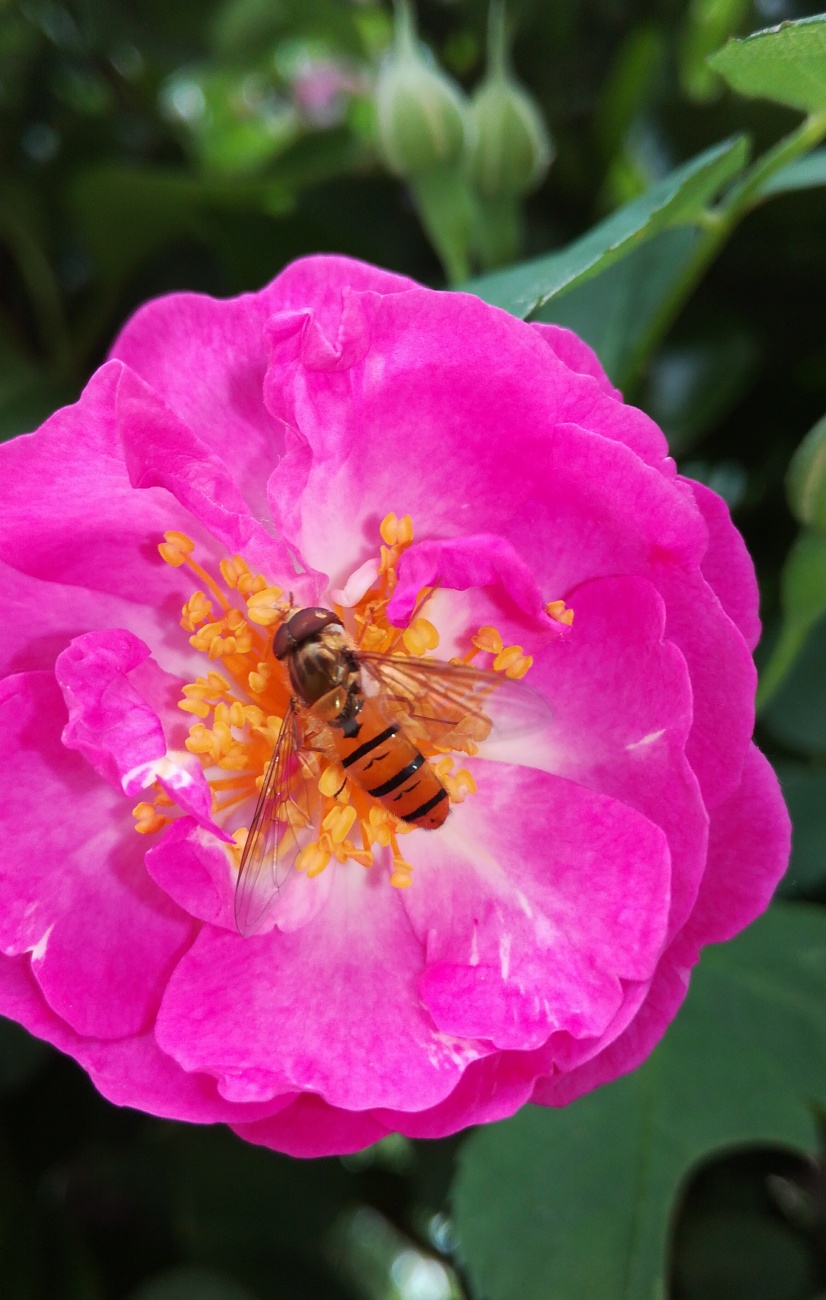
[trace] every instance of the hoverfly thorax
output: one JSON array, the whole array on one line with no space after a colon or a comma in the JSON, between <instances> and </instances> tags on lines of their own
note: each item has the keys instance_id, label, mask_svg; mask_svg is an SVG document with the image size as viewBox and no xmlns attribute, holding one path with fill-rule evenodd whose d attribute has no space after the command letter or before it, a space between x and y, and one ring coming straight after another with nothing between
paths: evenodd
<instances>
[{"instance_id":1,"label":"hoverfly thorax","mask_svg":"<svg viewBox=\"0 0 826 1300\"><path fill-rule=\"evenodd\" d=\"M301 702L326 721L333 721L345 712L349 698L359 679L348 639L336 614L323 608L309 608L297 611L277 630L273 646L275 657L286 663L292 687Z\"/></svg>"}]
</instances>

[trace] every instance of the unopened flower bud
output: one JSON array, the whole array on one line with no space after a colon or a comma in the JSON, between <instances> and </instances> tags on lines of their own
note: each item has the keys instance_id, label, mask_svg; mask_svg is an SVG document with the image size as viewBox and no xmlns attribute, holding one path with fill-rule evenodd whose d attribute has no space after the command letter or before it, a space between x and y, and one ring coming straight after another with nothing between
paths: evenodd
<instances>
[{"instance_id":1,"label":"unopened flower bud","mask_svg":"<svg viewBox=\"0 0 826 1300\"><path fill-rule=\"evenodd\" d=\"M549 132L534 100L514 79L507 65L503 8L497 5L492 9L488 72L472 97L470 109L471 137L469 163L471 180L481 195L491 198L508 195L521 195L536 187L541 182L554 156L554 149Z\"/></svg>"},{"instance_id":2,"label":"unopened flower bud","mask_svg":"<svg viewBox=\"0 0 826 1300\"><path fill-rule=\"evenodd\" d=\"M441 164L455 161L463 152L466 130L466 111L461 90L452 80L427 58L417 40L412 16L407 0L400 0L397 9L395 43L380 72L376 92L379 141L384 160L391 171L404 178L420 175Z\"/></svg>"}]
</instances>

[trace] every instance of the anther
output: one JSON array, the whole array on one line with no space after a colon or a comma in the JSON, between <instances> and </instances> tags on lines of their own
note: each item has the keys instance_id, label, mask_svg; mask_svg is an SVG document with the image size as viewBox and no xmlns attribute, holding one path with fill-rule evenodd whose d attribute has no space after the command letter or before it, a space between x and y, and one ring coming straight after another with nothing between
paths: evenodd
<instances>
[{"instance_id":1,"label":"anther","mask_svg":"<svg viewBox=\"0 0 826 1300\"><path fill-rule=\"evenodd\" d=\"M267 627L271 626L283 619L286 609L283 599L283 591L280 587L270 586L251 594L247 601L247 616L253 623Z\"/></svg>"},{"instance_id":2,"label":"anther","mask_svg":"<svg viewBox=\"0 0 826 1300\"><path fill-rule=\"evenodd\" d=\"M164 560L173 567L179 567L186 562L186 557L194 550L195 544L191 538L180 532L167 530L164 534L164 542L158 546L159 553Z\"/></svg>"},{"instance_id":3,"label":"anther","mask_svg":"<svg viewBox=\"0 0 826 1300\"><path fill-rule=\"evenodd\" d=\"M502 649L495 659L493 665L494 670L503 672L506 676L512 679L518 679L524 676L532 666L533 660L531 656L525 656L521 646L514 645Z\"/></svg>"},{"instance_id":4,"label":"anther","mask_svg":"<svg viewBox=\"0 0 826 1300\"><path fill-rule=\"evenodd\" d=\"M139 802L132 811L132 815L136 819L135 830L142 834L153 834L167 824L168 818L158 813L153 804L146 802Z\"/></svg>"},{"instance_id":5,"label":"anther","mask_svg":"<svg viewBox=\"0 0 826 1300\"><path fill-rule=\"evenodd\" d=\"M502 637L496 628L491 626L483 626L472 638L472 643L478 650L496 655L500 654L503 648Z\"/></svg>"},{"instance_id":6,"label":"anther","mask_svg":"<svg viewBox=\"0 0 826 1300\"><path fill-rule=\"evenodd\" d=\"M296 859L296 869L305 873L310 879L322 873L327 866L332 855L330 849L326 847L320 842L312 842L303 848Z\"/></svg>"},{"instance_id":7,"label":"anther","mask_svg":"<svg viewBox=\"0 0 826 1300\"><path fill-rule=\"evenodd\" d=\"M408 513L400 519L392 512L385 516L380 525L380 534L383 542L389 547L404 547L412 544L413 536L412 518Z\"/></svg>"},{"instance_id":8,"label":"anther","mask_svg":"<svg viewBox=\"0 0 826 1300\"><path fill-rule=\"evenodd\" d=\"M404 631L402 638L405 647L411 655L422 657L427 651L436 649L439 643L439 635L433 624L427 619L420 617L414 620Z\"/></svg>"},{"instance_id":9,"label":"anther","mask_svg":"<svg viewBox=\"0 0 826 1300\"><path fill-rule=\"evenodd\" d=\"M565 600L555 600L547 603L545 607L545 612L556 621L564 624L568 626L572 626L574 619L574 610L566 607Z\"/></svg>"}]
</instances>

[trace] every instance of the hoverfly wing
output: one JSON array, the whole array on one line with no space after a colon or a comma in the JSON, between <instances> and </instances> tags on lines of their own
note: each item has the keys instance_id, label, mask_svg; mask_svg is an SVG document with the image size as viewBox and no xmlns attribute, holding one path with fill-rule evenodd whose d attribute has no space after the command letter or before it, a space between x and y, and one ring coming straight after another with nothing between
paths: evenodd
<instances>
[{"instance_id":1,"label":"hoverfly wing","mask_svg":"<svg viewBox=\"0 0 826 1300\"><path fill-rule=\"evenodd\" d=\"M358 661L365 674L365 690L370 695L370 680L381 696L383 707L400 721L415 739L416 733L439 746L462 749L492 740L506 739L528 734L548 725L552 713L545 699L526 683L468 665L359 651Z\"/></svg>"},{"instance_id":2,"label":"hoverfly wing","mask_svg":"<svg viewBox=\"0 0 826 1300\"><path fill-rule=\"evenodd\" d=\"M235 893L235 920L239 931L244 937L259 932L269 918L275 899L290 875L300 852L315 834L316 786L308 770L306 758L301 751L303 741L300 722L295 707L291 703L283 720L261 790L242 856Z\"/></svg>"}]
</instances>

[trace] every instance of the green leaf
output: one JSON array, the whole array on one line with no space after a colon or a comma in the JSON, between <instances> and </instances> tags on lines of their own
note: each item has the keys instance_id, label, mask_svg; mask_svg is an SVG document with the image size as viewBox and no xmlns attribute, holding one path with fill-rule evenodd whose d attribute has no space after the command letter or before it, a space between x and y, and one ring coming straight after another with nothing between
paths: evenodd
<instances>
[{"instance_id":1,"label":"green leaf","mask_svg":"<svg viewBox=\"0 0 826 1300\"><path fill-rule=\"evenodd\" d=\"M775 764L793 824L792 854L789 868L780 887L780 893L786 897L796 897L814 892L821 894L826 884L826 819L823 814L826 807L826 769L797 762L786 761Z\"/></svg>"},{"instance_id":2,"label":"green leaf","mask_svg":"<svg viewBox=\"0 0 826 1300\"><path fill-rule=\"evenodd\" d=\"M613 382L622 388L631 380L659 339L657 320L662 305L693 255L700 234L690 226L664 231L643 243L602 273L551 299L534 315L534 319L560 324L572 329L593 347Z\"/></svg>"},{"instance_id":3,"label":"green leaf","mask_svg":"<svg viewBox=\"0 0 826 1300\"><path fill-rule=\"evenodd\" d=\"M768 177L761 187L760 195L764 197L826 185L826 149L820 149L812 152L806 156L795 160Z\"/></svg>"},{"instance_id":4,"label":"green leaf","mask_svg":"<svg viewBox=\"0 0 826 1300\"><path fill-rule=\"evenodd\" d=\"M709 58L709 65L722 76L733 89L746 96L766 98L810 113L826 111L826 14L783 23L776 27L759 31L743 39L731 41Z\"/></svg>"},{"instance_id":5,"label":"green leaf","mask_svg":"<svg viewBox=\"0 0 826 1300\"><path fill-rule=\"evenodd\" d=\"M642 1068L560 1110L528 1107L511 1120L476 1132L463 1147L453 1201L463 1256L477 1290L491 1300L644 1300L665 1292L667 1235L675 1198L688 1172L711 1152L740 1143L775 1142L814 1151L818 1140L811 1104L826 1099L826 913L810 905L779 904L738 939L706 952L694 976L687 1002L661 1044Z\"/></svg>"},{"instance_id":6,"label":"green leaf","mask_svg":"<svg viewBox=\"0 0 826 1300\"><path fill-rule=\"evenodd\" d=\"M467 290L523 319L528 317L555 296L611 266L643 242L664 230L677 226L697 224L706 206L743 167L749 150L745 137L737 136L711 148L678 168L630 203L619 209L581 238L561 250L512 268L475 279L464 286Z\"/></svg>"},{"instance_id":7,"label":"green leaf","mask_svg":"<svg viewBox=\"0 0 826 1300\"><path fill-rule=\"evenodd\" d=\"M472 236L473 214L473 201L466 179L457 165L449 162L409 178L408 183L421 223L441 261L449 282L455 284L467 278L469 267L469 249Z\"/></svg>"}]
</instances>

